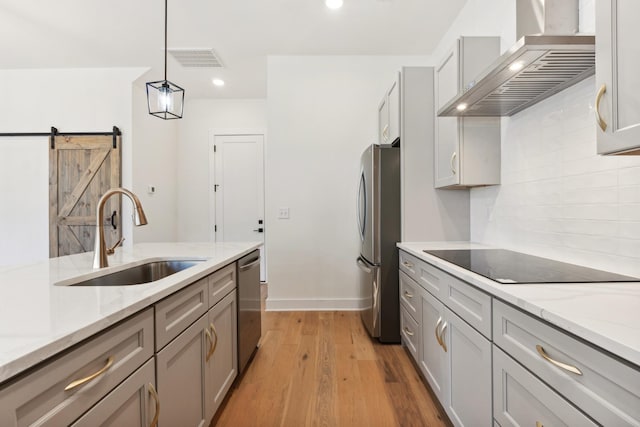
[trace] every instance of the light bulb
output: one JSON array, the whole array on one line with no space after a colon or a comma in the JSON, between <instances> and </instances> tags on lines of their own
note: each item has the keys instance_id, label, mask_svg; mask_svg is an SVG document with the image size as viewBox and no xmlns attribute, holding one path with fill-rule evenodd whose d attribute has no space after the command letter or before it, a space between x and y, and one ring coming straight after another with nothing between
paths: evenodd
<instances>
[{"instance_id":1,"label":"light bulb","mask_svg":"<svg viewBox=\"0 0 640 427\"><path fill-rule=\"evenodd\" d=\"M225 85L225 84L224 80L216 78L212 80L212 82L215 86L219 86L220 87Z\"/></svg>"},{"instance_id":2,"label":"light bulb","mask_svg":"<svg viewBox=\"0 0 640 427\"><path fill-rule=\"evenodd\" d=\"M524 65L522 61L518 61L513 63L509 66L509 70L513 71L514 72L518 71L522 69Z\"/></svg>"},{"instance_id":3,"label":"light bulb","mask_svg":"<svg viewBox=\"0 0 640 427\"><path fill-rule=\"evenodd\" d=\"M333 10L341 8L343 5L343 0L325 0L325 3L328 8Z\"/></svg>"},{"instance_id":4,"label":"light bulb","mask_svg":"<svg viewBox=\"0 0 640 427\"><path fill-rule=\"evenodd\" d=\"M158 109L162 111L171 111L173 107L173 98L172 93L168 85L164 84L158 89L159 94L158 97Z\"/></svg>"},{"instance_id":5,"label":"light bulb","mask_svg":"<svg viewBox=\"0 0 640 427\"><path fill-rule=\"evenodd\" d=\"M465 103L461 103L456 106L456 109L459 111L463 111L467 109L467 104Z\"/></svg>"}]
</instances>

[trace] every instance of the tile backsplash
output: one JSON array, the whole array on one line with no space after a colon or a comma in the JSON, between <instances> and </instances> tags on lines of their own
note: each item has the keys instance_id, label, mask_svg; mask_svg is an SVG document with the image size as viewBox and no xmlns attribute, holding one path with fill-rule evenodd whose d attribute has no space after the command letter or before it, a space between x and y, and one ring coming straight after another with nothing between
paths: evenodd
<instances>
[{"instance_id":1,"label":"tile backsplash","mask_svg":"<svg viewBox=\"0 0 640 427\"><path fill-rule=\"evenodd\" d=\"M502 185L471 190L471 239L474 241L606 270L640 276L640 156L600 156L596 154L596 128L593 109L596 78L592 77L512 117L502 119Z\"/></svg>"}]
</instances>

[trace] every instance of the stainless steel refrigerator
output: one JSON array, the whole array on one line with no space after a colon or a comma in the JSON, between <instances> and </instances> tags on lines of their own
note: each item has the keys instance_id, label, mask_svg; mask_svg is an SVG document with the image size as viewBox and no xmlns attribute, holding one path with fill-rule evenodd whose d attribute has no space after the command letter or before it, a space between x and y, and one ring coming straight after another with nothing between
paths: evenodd
<instances>
[{"instance_id":1,"label":"stainless steel refrigerator","mask_svg":"<svg viewBox=\"0 0 640 427\"><path fill-rule=\"evenodd\" d=\"M400 147L371 145L363 153L361 157L360 176L357 205L357 220L360 244L360 254L356 261L360 271L360 296L365 302L365 306L361 311L362 320L370 335L386 343L400 343L400 328L398 274L398 251L395 244L401 240L400 191Z\"/></svg>"}]
</instances>

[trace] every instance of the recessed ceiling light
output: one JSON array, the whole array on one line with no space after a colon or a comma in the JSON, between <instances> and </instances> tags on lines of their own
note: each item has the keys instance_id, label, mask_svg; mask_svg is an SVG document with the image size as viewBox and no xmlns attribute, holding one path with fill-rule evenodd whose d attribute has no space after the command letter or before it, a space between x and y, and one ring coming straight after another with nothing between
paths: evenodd
<instances>
[{"instance_id":1,"label":"recessed ceiling light","mask_svg":"<svg viewBox=\"0 0 640 427\"><path fill-rule=\"evenodd\" d=\"M456 109L459 111L463 111L467 109L467 104L465 103L461 103L456 106Z\"/></svg>"},{"instance_id":2,"label":"recessed ceiling light","mask_svg":"<svg viewBox=\"0 0 640 427\"><path fill-rule=\"evenodd\" d=\"M343 5L343 0L325 0L325 3L328 8L333 10L341 8Z\"/></svg>"},{"instance_id":3,"label":"recessed ceiling light","mask_svg":"<svg viewBox=\"0 0 640 427\"><path fill-rule=\"evenodd\" d=\"M524 65L522 61L516 61L509 66L509 70L514 71L518 71L522 69Z\"/></svg>"},{"instance_id":4,"label":"recessed ceiling light","mask_svg":"<svg viewBox=\"0 0 640 427\"><path fill-rule=\"evenodd\" d=\"M224 80L216 78L215 77L212 81L215 86L224 86L225 84Z\"/></svg>"}]
</instances>

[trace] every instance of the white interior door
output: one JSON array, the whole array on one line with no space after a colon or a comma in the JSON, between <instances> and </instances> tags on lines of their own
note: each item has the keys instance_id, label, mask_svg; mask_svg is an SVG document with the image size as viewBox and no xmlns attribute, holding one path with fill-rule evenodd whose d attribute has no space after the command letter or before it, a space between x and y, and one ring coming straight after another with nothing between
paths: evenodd
<instances>
[{"instance_id":1,"label":"white interior door","mask_svg":"<svg viewBox=\"0 0 640 427\"><path fill-rule=\"evenodd\" d=\"M238 135L214 135L214 180L212 189L215 202L214 241L260 241L264 242L266 233L264 221L264 135L258 134ZM266 265L264 248L260 248L261 260L261 270L260 275L261 281L266 281Z\"/></svg>"}]
</instances>

